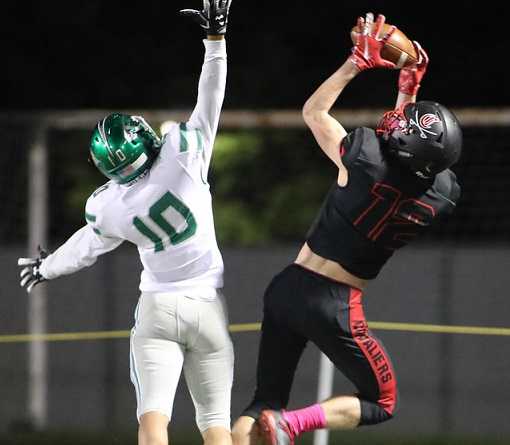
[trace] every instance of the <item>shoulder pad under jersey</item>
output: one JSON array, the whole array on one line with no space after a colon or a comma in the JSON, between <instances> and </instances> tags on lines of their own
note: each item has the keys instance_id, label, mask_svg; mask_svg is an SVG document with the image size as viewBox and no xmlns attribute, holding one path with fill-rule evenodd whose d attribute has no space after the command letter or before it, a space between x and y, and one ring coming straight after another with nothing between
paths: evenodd
<instances>
[{"instance_id":1,"label":"shoulder pad under jersey","mask_svg":"<svg viewBox=\"0 0 510 445\"><path fill-rule=\"evenodd\" d=\"M347 167L353 164L356 160L361 158L365 161L372 163L378 163L382 161L382 154L380 150L380 142L374 130L366 127L359 127L349 133L342 142L341 149L342 162Z\"/></svg>"},{"instance_id":2,"label":"shoulder pad under jersey","mask_svg":"<svg viewBox=\"0 0 510 445\"><path fill-rule=\"evenodd\" d=\"M108 189L111 183L110 181L105 184L101 186L92 193L91 198L95 198L96 197L100 194Z\"/></svg>"},{"instance_id":3,"label":"shoulder pad under jersey","mask_svg":"<svg viewBox=\"0 0 510 445\"><path fill-rule=\"evenodd\" d=\"M93 227L95 234L103 235L107 232L106 225L105 211L109 209L113 205L115 205L115 199L112 199L112 189L117 185L110 181L97 189L96 191L91 194L86 203L85 208L85 219L88 224Z\"/></svg>"},{"instance_id":4,"label":"shoulder pad under jersey","mask_svg":"<svg viewBox=\"0 0 510 445\"><path fill-rule=\"evenodd\" d=\"M441 196L454 204L456 204L460 198L461 190L460 186L457 181L457 178L454 172L449 169L447 169L437 174L434 181L433 188Z\"/></svg>"},{"instance_id":5,"label":"shoulder pad under jersey","mask_svg":"<svg viewBox=\"0 0 510 445\"><path fill-rule=\"evenodd\" d=\"M174 156L180 154L193 153L191 154L200 153L204 150L204 140L202 130L197 128L191 128L185 123L172 123L168 130L168 132L164 135L163 140L162 152L163 156L169 155Z\"/></svg>"}]
</instances>

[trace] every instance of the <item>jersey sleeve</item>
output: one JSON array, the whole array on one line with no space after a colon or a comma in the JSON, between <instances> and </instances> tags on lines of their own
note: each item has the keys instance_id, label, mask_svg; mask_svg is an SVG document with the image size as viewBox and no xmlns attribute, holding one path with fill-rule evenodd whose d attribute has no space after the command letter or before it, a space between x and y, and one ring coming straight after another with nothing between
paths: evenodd
<instances>
[{"instance_id":1,"label":"jersey sleeve","mask_svg":"<svg viewBox=\"0 0 510 445\"><path fill-rule=\"evenodd\" d=\"M342 162L345 167L349 167L360 156L363 139L363 128L357 128L346 135L341 142L340 147L340 154Z\"/></svg>"},{"instance_id":2,"label":"jersey sleeve","mask_svg":"<svg viewBox=\"0 0 510 445\"><path fill-rule=\"evenodd\" d=\"M59 276L73 273L85 267L90 266L96 262L97 257L114 249L121 244L124 240L108 232L107 227L103 228L101 224L102 215L95 204L93 195L87 202L85 213L86 225L73 234L68 240L53 253L44 259L39 270L43 276L48 279L52 279Z\"/></svg>"},{"instance_id":3,"label":"jersey sleeve","mask_svg":"<svg viewBox=\"0 0 510 445\"><path fill-rule=\"evenodd\" d=\"M192 150L196 143L198 148L202 148L206 163L206 167L209 167L212 150L217 130L225 92L227 69L227 61L226 44L225 40L211 41L213 40L204 40L205 50L205 56L199 81L197 102L188 122L180 125L181 136L179 145L181 149L185 149Z\"/></svg>"},{"instance_id":4,"label":"jersey sleeve","mask_svg":"<svg viewBox=\"0 0 510 445\"><path fill-rule=\"evenodd\" d=\"M207 184L207 175L210 159L210 153L206 153L203 132L200 128L190 128L187 123L173 123L164 136L162 147L158 157L157 168L164 171L165 180L172 181L172 177L176 175L176 169L183 168L192 180L198 183Z\"/></svg>"}]
</instances>

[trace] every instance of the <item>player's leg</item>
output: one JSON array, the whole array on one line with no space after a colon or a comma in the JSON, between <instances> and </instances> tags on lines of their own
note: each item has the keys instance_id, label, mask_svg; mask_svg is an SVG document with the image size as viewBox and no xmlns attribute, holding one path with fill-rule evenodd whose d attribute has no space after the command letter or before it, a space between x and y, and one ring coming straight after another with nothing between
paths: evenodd
<instances>
[{"instance_id":1,"label":"player's leg","mask_svg":"<svg viewBox=\"0 0 510 445\"><path fill-rule=\"evenodd\" d=\"M288 404L290 392L296 368L307 341L305 337L297 334L288 327L287 323L299 304L296 298L296 281L291 270L287 269L276 277L268 288L264 298L264 316L260 341L257 368L257 384L254 397L251 403L235 423L233 429L234 445L254 445L262 439L256 422L262 411L267 409L278 410L285 408Z\"/></svg>"},{"instance_id":2,"label":"player's leg","mask_svg":"<svg viewBox=\"0 0 510 445\"><path fill-rule=\"evenodd\" d=\"M381 423L392 418L395 409L397 395L395 374L390 360L381 342L370 333L363 311L360 291L340 285L338 289L338 300L324 299L315 315L315 320L309 326L310 339L329 357L338 369L352 381L358 390L358 394L338 396L302 409L285 412L282 416L293 437L305 432L324 427L332 429L352 429L358 426Z\"/></svg>"},{"instance_id":3,"label":"player's leg","mask_svg":"<svg viewBox=\"0 0 510 445\"><path fill-rule=\"evenodd\" d=\"M165 340L139 337L136 333L132 336L131 371L132 381L135 386L137 398L137 414L139 421L139 445L166 445L168 441L167 427L172 415L173 402L182 366L184 354L179 344Z\"/></svg>"},{"instance_id":4,"label":"player's leg","mask_svg":"<svg viewBox=\"0 0 510 445\"><path fill-rule=\"evenodd\" d=\"M258 425L257 420L249 416L241 415L236 421L233 427L232 432L233 445L257 445L261 443L262 437Z\"/></svg>"},{"instance_id":5,"label":"player's leg","mask_svg":"<svg viewBox=\"0 0 510 445\"><path fill-rule=\"evenodd\" d=\"M148 412L142 415L140 419L138 434L138 445L168 445L168 435L167 431L169 419L166 415L156 411Z\"/></svg>"},{"instance_id":6,"label":"player's leg","mask_svg":"<svg viewBox=\"0 0 510 445\"><path fill-rule=\"evenodd\" d=\"M218 294L218 299L214 301L208 301L188 300L189 310L198 313L198 329L195 336L187 344L187 349L184 362L184 372L186 380L196 411L196 422L206 445L232 445L230 426L230 409L234 359L233 347L228 330L228 321L226 307L222 296Z\"/></svg>"},{"instance_id":7,"label":"player's leg","mask_svg":"<svg viewBox=\"0 0 510 445\"><path fill-rule=\"evenodd\" d=\"M306 339L293 333L282 326L278 326L266 312L263 320L257 368L257 384L254 397L251 403L235 423L232 431L234 445L254 445L261 443L262 439L257 420L262 412L268 409L277 411L285 408L288 404L292 383L297 365L306 344Z\"/></svg>"},{"instance_id":8,"label":"player's leg","mask_svg":"<svg viewBox=\"0 0 510 445\"><path fill-rule=\"evenodd\" d=\"M206 429L202 434L203 439L204 441L204 445L232 445L232 439L230 429L226 429L225 427L214 427L214 426Z\"/></svg>"},{"instance_id":9,"label":"player's leg","mask_svg":"<svg viewBox=\"0 0 510 445\"><path fill-rule=\"evenodd\" d=\"M355 397L347 396L333 398L321 404L325 412L328 428L351 428L357 426L377 424L391 419L395 413L397 401L397 380L390 358L381 341L374 336L368 328L362 305L362 292L356 289L343 286L339 291L341 305L337 315L338 329L337 336L330 336L318 337L316 342L319 347L332 361L335 365L356 387L358 391ZM359 411L359 422L354 425L352 415Z\"/></svg>"},{"instance_id":10,"label":"player's leg","mask_svg":"<svg viewBox=\"0 0 510 445\"><path fill-rule=\"evenodd\" d=\"M324 414L325 424L325 428L349 430L355 428L359 425L361 417L361 407L360 400L358 397L350 395L344 395L340 396L337 396L322 402L320 404Z\"/></svg>"},{"instance_id":11,"label":"player's leg","mask_svg":"<svg viewBox=\"0 0 510 445\"><path fill-rule=\"evenodd\" d=\"M137 417L139 421L139 445L168 445L167 427L172 415L174 397L181 372L184 359L183 347L170 339L176 329L176 312L169 307L176 302L172 295L147 293L142 295L135 314L135 325L131 331L130 348L130 357L131 379L135 388L137 403Z\"/></svg>"},{"instance_id":12,"label":"player's leg","mask_svg":"<svg viewBox=\"0 0 510 445\"><path fill-rule=\"evenodd\" d=\"M282 435L282 440L268 442L276 444L292 444L294 438L303 432L325 427L335 429L351 429L361 425L380 423L392 417L396 402L396 379L390 360L379 340L372 336L367 326L361 303L361 292L320 277L315 277L316 286L307 286L306 289L313 304L309 306L308 323L302 327L306 334L354 384L358 390L358 395L344 395L298 410L282 412L264 412L260 422L262 431L269 440L277 433ZM284 434L287 429L291 434Z\"/></svg>"}]
</instances>

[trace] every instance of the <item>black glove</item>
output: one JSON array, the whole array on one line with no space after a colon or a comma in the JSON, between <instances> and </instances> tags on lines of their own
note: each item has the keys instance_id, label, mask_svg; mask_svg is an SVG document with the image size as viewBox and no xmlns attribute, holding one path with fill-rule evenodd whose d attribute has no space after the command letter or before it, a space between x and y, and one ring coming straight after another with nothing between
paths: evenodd
<instances>
[{"instance_id":1,"label":"black glove","mask_svg":"<svg viewBox=\"0 0 510 445\"><path fill-rule=\"evenodd\" d=\"M203 0L203 9L202 11L191 9L186 9L180 10L181 14L192 18L203 28L205 29L208 35L225 35L227 26L230 5L232 0Z\"/></svg>"},{"instance_id":2,"label":"black glove","mask_svg":"<svg viewBox=\"0 0 510 445\"><path fill-rule=\"evenodd\" d=\"M24 267L20 273L20 285L26 288L27 292L30 293L34 286L46 280L39 271L39 268L42 262L49 254L38 246L39 256L35 258L18 258L18 266Z\"/></svg>"}]
</instances>

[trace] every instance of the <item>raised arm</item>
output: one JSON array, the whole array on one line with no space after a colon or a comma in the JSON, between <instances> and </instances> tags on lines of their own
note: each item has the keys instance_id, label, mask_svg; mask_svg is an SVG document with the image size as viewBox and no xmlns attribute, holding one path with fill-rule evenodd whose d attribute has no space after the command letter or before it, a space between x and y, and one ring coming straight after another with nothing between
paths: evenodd
<instances>
[{"instance_id":1,"label":"raised arm","mask_svg":"<svg viewBox=\"0 0 510 445\"><path fill-rule=\"evenodd\" d=\"M415 48L419 55L419 62L415 65L411 67L401 69L398 82L398 90L399 90L395 108L399 108L402 104L410 102L416 102L417 93L421 85L421 81L427 69L429 61L429 58L426 52L417 41L413 41Z\"/></svg>"},{"instance_id":2,"label":"raised arm","mask_svg":"<svg viewBox=\"0 0 510 445\"><path fill-rule=\"evenodd\" d=\"M329 113L331 109L341 93L349 82L359 73L359 69L348 59L337 71L324 82L320 86L305 103L303 109L303 117L305 122L312 132L318 144L327 156L341 169L342 163L340 155L340 146L341 142L347 133L343 126Z\"/></svg>"},{"instance_id":3,"label":"raised arm","mask_svg":"<svg viewBox=\"0 0 510 445\"><path fill-rule=\"evenodd\" d=\"M201 129L205 150L211 152L218 125L225 92L227 69L227 58L225 36L228 21L228 17L231 0L204 0L203 11L186 9L180 12L195 19L207 33L207 40L204 40L205 50L205 56L199 81L197 103L187 124L191 128Z\"/></svg>"},{"instance_id":4,"label":"raised arm","mask_svg":"<svg viewBox=\"0 0 510 445\"><path fill-rule=\"evenodd\" d=\"M329 112L341 93L349 82L361 71L374 68L395 68L394 64L382 58L380 52L391 33L384 36L380 35L385 18L382 14L378 16L373 28L373 15L370 13L366 15L366 20L358 17L358 28L363 30L352 50L352 54L346 62L316 90L306 102L303 108L303 119L314 135L317 142L326 155L338 166L341 172L345 169L342 162L340 151L341 142L347 133L343 126Z\"/></svg>"},{"instance_id":5,"label":"raised arm","mask_svg":"<svg viewBox=\"0 0 510 445\"><path fill-rule=\"evenodd\" d=\"M189 128L201 128L204 139L204 144L206 148L212 147L217 130L219 120L225 92L227 69L226 43L224 39L218 40L211 40L209 37L204 43L206 50L198 87L198 93L197 102L188 122Z\"/></svg>"}]
</instances>

